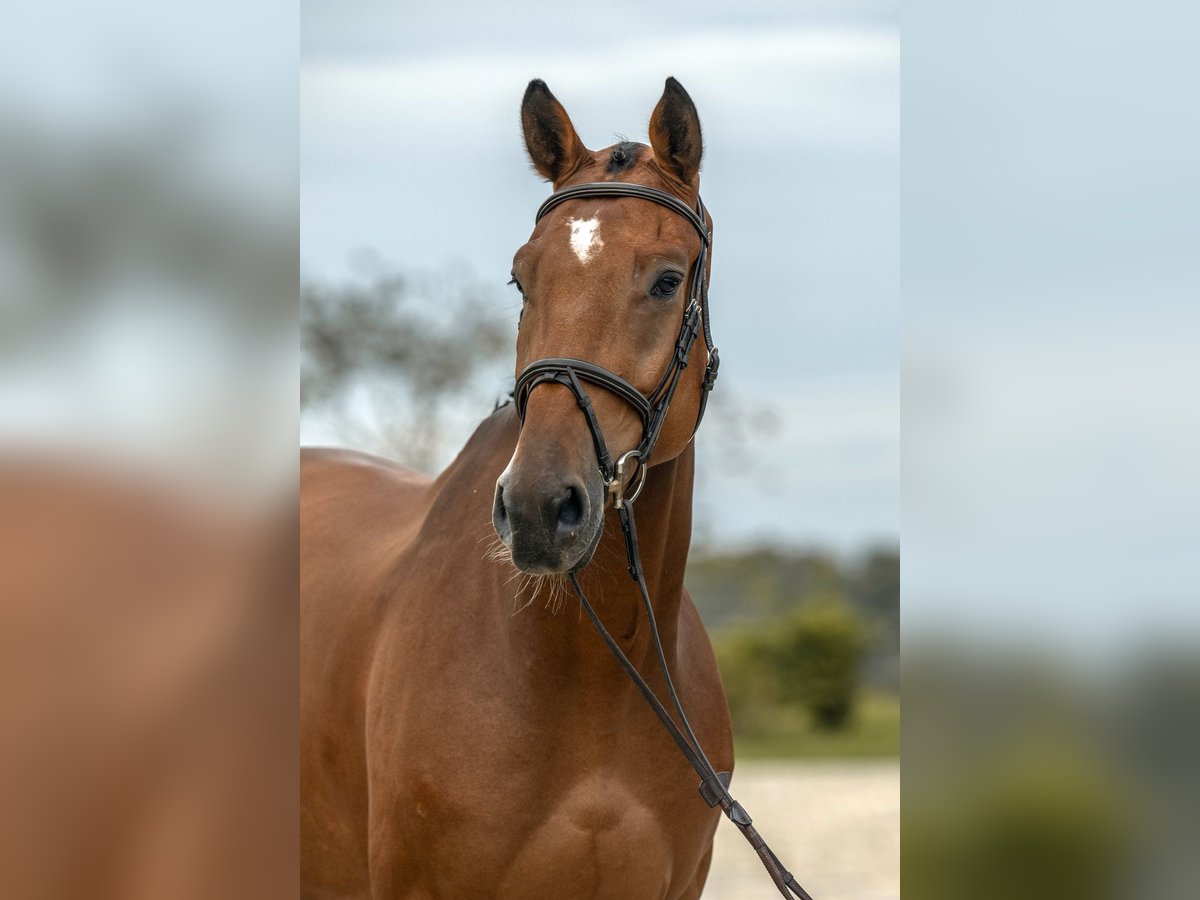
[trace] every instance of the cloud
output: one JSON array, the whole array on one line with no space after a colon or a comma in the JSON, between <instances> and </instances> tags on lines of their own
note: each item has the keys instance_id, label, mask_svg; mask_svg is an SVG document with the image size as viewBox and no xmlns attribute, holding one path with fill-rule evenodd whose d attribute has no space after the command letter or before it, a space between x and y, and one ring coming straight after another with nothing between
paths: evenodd
<instances>
[{"instance_id":1,"label":"cloud","mask_svg":"<svg viewBox=\"0 0 1200 900\"><path fill-rule=\"evenodd\" d=\"M586 141L608 141L614 108L627 117L630 107L642 111L639 126L647 119L667 74L677 75L695 97L706 120L721 119L723 134L744 133L757 142L813 144L823 146L895 145L899 134L898 86L899 38L894 32L874 29L757 29L692 31L666 41L656 37L619 38L609 45L585 50L554 49L383 61L316 61L303 66L301 80L306 130L317 136L365 129L386 134L391 124L409 133L434 127L442 138L471 133L482 123L513 122L518 101L530 77L544 78L570 109Z\"/></svg>"}]
</instances>

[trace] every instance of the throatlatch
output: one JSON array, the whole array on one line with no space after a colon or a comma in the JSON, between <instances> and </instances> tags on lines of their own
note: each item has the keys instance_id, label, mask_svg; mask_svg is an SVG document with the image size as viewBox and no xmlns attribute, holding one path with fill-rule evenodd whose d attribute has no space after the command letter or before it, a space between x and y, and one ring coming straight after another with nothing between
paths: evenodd
<instances>
[{"instance_id":1,"label":"throatlatch","mask_svg":"<svg viewBox=\"0 0 1200 900\"><path fill-rule=\"evenodd\" d=\"M655 389L648 396L614 372L585 360L557 357L534 361L519 374L514 391L515 407L522 424L531 392L542 383L558 383L572 391L591 431L600 470L623 530L630 577L638 586L660 668L678 724L605 627L584 592L575 572L568 577L590 621L701 780L699 792L710 808L719 806L753 847L780 893L789 900L813 900L781 863L754 828L749 814L728 792L730 773L717 773L705 755L686 716L671 677L641 565L633 506L645 482L646 469L697 336L703 333L708 355L695 431L702 420L719 369L719 356L712 339L707 296L707 262L712 236L703 204L698 197L695 210L667 192L640 185L613 182L580 184L554 193L539 208L536 221L563 202L584 197L637 198L657 203L685 217L701 237L701 247L693 266L687 305L673 355ZM614 461L606 445L583 382L601 387L633 406L643 423L643 437L638 447L623 454Z\"/></svg>"}]
</instances>

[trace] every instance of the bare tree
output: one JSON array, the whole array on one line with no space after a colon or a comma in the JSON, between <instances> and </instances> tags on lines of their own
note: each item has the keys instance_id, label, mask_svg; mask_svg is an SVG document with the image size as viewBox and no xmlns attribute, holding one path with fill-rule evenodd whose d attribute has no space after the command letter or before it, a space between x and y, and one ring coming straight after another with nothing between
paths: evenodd
<instances>
[{"instance_id":1,"label":"bare tree","mask_svg":"<svg viewBox=\"0 0 1200 900\"><path fill-rule=\"evenodd\" d=\"M499 293L460 270L449 269L432 276L404 274L378 267L360 282L334 287L309 282L301 290L301 406L306 415L315 417L349 443L388 454L412 466L428 470L436 467L459 436L455 427L464 417L477 419L491 408L489 402L509 388L512 375L504 376L498 363L512 351L514 322Z\"/></svg>"}]
</instances>

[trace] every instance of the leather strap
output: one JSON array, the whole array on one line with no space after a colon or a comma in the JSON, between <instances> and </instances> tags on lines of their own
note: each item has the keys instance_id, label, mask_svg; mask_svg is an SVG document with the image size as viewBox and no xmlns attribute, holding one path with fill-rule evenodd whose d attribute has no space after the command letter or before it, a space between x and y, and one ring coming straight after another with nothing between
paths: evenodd
<instances>
[{"instance_id":1,"label":"leather strap","mask_svg":"<svg viewBox=\"0 0 1200 900\"><path fill-rule=\"evenodd\" d=\"M671 676L642 570L632 503L626 502L617 509L625 538L629 572L639 589L658 663L672 705L678 718L678 724L603 624L580 584L577 573L569 573L569 580L591 622L619 664L634 684L684 757L700 777L699 793L710 807L719 806L751 845L781 895L788 900L813 900L783 865L754 827L752 818L728 791L731 773L717 773L705 754L687 718Z\"/></svg>"},{"instance_id":2,"label":"leather strap","mask_svg":"<svg viewBox=\"0 0 1200 900\"><path fill-rule=\"evenodd\" d=\"M619 182L592 182L568 187L556 192L544 201L536 213L535 221L540 220L552 209L567 201L584 197L601 197L606 198L623 197L644 199L663 205L682 216L692 224L706 246L711 243L711 234L703 214L669 193L643 185Z\"/></svg>"},{"instance_id":3,"label":"leather strap","mask_svg":"<svg viewBox=\"0 0 1200 900\"><path fill-rule=\"evenodd\" d=\"M636 409L643 423L644 428L650 425L652 409L651 401L635 387L624 379L607 369L583 360L563 357L550 357L533 362L522 371L516 382L514 396L518 415L523 423L529 395L536 386L547 381L557 381L568 372L573 372L577 378L603 387L618 396Z\"/></svg>"}]
</instances>

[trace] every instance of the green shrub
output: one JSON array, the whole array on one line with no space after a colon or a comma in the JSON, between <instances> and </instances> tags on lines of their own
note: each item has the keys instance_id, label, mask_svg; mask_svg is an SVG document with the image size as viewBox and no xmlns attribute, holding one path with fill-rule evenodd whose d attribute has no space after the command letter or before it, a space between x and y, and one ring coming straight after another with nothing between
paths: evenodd
<instances>
[{"instance_id":1,"label":"green shrub","mask_svg":"<svg viewBox=\"0 0 1200 900\"><path fill-rule=\"evenodd\" d=\"M839 599L805 603L779 625L771 642L778 681L779 697L783 702L802 706L808 710L815 726L827 729L841 728L849 720L859 686L859 675L867 640L865 624L852 607Z\"/></svg>"},{"instance_id":2,"label":"green shrub","mask_svg":"<svg viewBox=\"0 0 1200 900\"><path fill-rule=\"evenodd\" d=\"M714 643L736 733L758 735L780 727L780 713L803 709L816 728L830 730L843 727L850 719L859 689L859 674L866 645L866 626L853 608L839 598L803 604L786 617L754 626L725 630Z\"/></svg>"},{"instance_id":3,"label":"green shrub","mask_svg":"<svg viewBox=\"0 0 1200 900\"><path fill-rule=\"evenodd\" d=\"M771 728L779 702L778 677L773 664L773 650L759 630L739 629L726 631L715 643L715 649L735 731L739 734L758 734Z\"/></svg>"}]
</instances>

